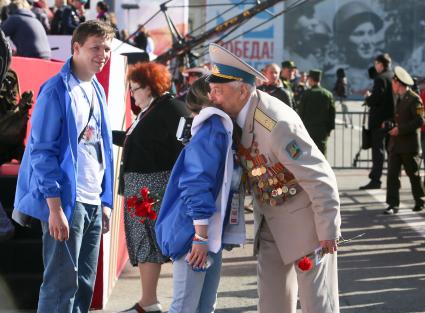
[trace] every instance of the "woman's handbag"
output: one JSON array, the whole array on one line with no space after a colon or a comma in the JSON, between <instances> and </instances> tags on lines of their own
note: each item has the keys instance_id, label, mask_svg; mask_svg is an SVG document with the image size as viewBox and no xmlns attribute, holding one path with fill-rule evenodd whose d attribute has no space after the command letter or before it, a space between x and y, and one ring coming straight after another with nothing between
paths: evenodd
<instances>
[{"instance_id":1,"label":"woman's handbag","mask_svg":"<svg viewBox=\"0 0 425 313\"><path fill-rule=\"evenodd\" d=\"M362 149L366 150L371 148L372 146L371 133L370 129L368 129L364 126L363 125L362 132Z\"/></svg>"},{"instance_id":2,"label":"woman's handbag","mask_svg":"<svg viewBox=\"0 0 425 313\"><path fill-rule=\"evenodd\" d=\"M372 137L371 130L366 128L366 116L368 112L367 113L367 108L365 105L365 109L363 114L362 123L362 143L361 148L365 150L370 149L372 146Z\"/></svg>"}]
</instances>

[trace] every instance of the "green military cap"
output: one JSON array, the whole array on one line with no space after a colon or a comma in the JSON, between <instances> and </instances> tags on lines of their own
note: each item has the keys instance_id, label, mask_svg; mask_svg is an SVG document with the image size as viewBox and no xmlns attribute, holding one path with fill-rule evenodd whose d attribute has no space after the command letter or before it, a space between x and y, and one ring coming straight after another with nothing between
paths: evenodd
<instances>
[{"instance_id":1,"label":"green military cap","mask_svg":"<svg viewBox=\"0 0 425 313\"><path fill-rule=\"evenodd\" d=\"M399 66L396 66L394 69L394 78L402 84L406 86L413 86L414 84L413 78L411 76L406 70Z\"/></svg>"},{"instance_id":2,"label":"green military cap","mask_svg":"<svg viewBox=\"0 0 425 313\"><path fill-rule=\"evenodd\" d=\"M283 61L281 64L282 66L280 67L285 68L297 68L297 66L296 66L294 61L290 60L285 60L287 61Z\"/></svg>"},{"instance_id":3,"label":"green military cap","mask_svg":"<svg viewBox=\"0 0 425 313\"><path fill-rule=\"evenodd\" d=\"M315 70L310 70L308 74L308 78L309 77L314 80L318 82L320 82L322 74L322 71L317 69L313 69Z\"/></svg>"}]
</instances>

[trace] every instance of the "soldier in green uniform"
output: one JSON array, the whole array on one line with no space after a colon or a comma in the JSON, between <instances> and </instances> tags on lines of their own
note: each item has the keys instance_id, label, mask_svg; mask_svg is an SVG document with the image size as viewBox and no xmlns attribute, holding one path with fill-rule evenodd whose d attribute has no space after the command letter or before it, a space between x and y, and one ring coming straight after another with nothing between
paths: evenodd
<instances>
[{"instance_id":1,"label":"soldier in green uniform","mask_svg":"<svg viewBox=\"0 0 425 313\"><path fill-rule=\"evenodd\" d=\"M294 62L289 60L282 62L282 67L280 75L281 80L283 84L283 89L285 90L289 97L289 102L287 103L291 108L296 109L296 104L294 98L294 94L293 87L291 81L294 80L295 76L296 68L297 68Z\"/></svg>"},{"instance_id":2,"label":"soldier in green uniform","mask_svg":"<svg viewBox=\"0 0 425 313\"><path fill-rule=\"evenodd\" d=\"M322 153L326 156L327 141L331 131L335 128L335 106L333 97L331 92L324 88L320 85L321 75L321 70L310 70L308 77L308 83L311 88L305 91L298 107L298 112L309 134Z\"/></svg>"},{"instance_id":3,"label":"soldier in green uniform","mask_svg":"<svg viewBox=\"0 0 425 313\"><path fill-rule=\"evenodd\" d=\"M386 201L389 206L384 212L384 214L393 214L398 213L400 181L401 165L403 165L406 173L409 177L415 204L413 211L422 211L424 204L424 191L420 181L419 166L419 137L418 132L424 121L422 101L418 95L412 91L410 87L414 84L412 77L402 68L398 66L394 70L394 77L392 81L392 85L393 91L398 97L395 108L395 114L394 121L384 122L383 127L389 129L390 138L388 148L389 153L388 162L387 191Z\"/></svg>"}]
</instances>

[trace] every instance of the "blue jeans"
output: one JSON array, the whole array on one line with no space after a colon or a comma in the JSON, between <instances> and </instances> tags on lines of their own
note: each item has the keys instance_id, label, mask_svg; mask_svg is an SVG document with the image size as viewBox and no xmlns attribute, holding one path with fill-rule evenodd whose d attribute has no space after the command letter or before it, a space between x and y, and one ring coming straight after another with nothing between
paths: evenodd
<instances>
[{"instance_id":1,"label":"blue jeans","mask_svg":"<svg viewBox=\"0 0 425 313\"><path fill-rule=\"evenodd\" d=\"M222 261L222 251L220 250L217 254L209 252L209 256L213 259L213 263L206 272L197 272L193 271L191 266L186 263L185 259L186 255L178 259L173 262L173 300L168 313L209 313L214 312L217 295L217 291L219 283Z\"/></svg>"},{"instance_id":2,"label":"blue jeans","mask_svg":"<svg viewBox=\"0 0 425 313\"><path fill-rule=\"evenodd\" d=\"M89 309L93 293L97 267L102 225L102 214L100 206L86 204L77 202L70 225L70 234L69 239L65 242L59 242L49 235L49 227L47 222L42 222L43 258L44 267L43 280L40 290L37 313L87 313ZM76 263L76 269L73 268Z\"/></svg>"}]
</instances>

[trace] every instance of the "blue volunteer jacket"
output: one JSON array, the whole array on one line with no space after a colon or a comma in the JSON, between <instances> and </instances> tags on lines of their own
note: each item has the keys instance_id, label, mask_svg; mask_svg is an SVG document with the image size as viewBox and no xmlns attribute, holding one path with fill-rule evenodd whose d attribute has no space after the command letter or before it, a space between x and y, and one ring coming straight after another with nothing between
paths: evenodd
<instances>
[{"instance_id":1,"label":"blue volunteer jacket","mask_svg":"<svg viewBox=\"0 0 425 313\"><path fill-rule=\"evenodd\" d=\"M44 83L40 90L31 120L32 128L20 167L15 197L14 207L18 212L44 221L48 221L49 213L46 198L61 197L62 206L65 216L71 221L76 200L76 179L78 163L77 154L78 134L75 117L76 104L71 100L69 82L71 71L71 58L62 67L62 71ZM102 123L101 133L103 138L105 157L105 171L102 183L101 203L112 208L113 198L113 169L112 136L106 105L106 98L103 88L95 77L92 83L100 104Z\"/></svg>"},{"instance_id":2,"label":"blue volunteer jacket","mask_svg":"<svg viewBox=\"0 0 425 313\"><path fill-rule=\"evenodd\" d=\"M160 209L155 228L157 241L163 254L169 256L174 260L186 254L190 249L195 231L193 224L194 220L210 219L217 210L216 199L221 189L225 170L225 165L229 147L229 132L224 128L220 115L211 115L202 125L186 147L182 151L173 168Z\"/></svg>"}]
</instances>

